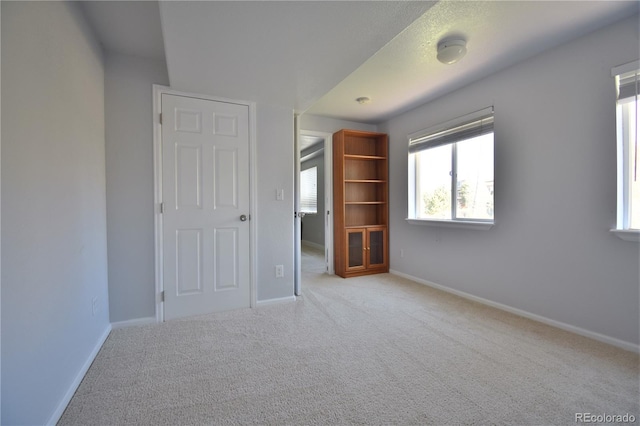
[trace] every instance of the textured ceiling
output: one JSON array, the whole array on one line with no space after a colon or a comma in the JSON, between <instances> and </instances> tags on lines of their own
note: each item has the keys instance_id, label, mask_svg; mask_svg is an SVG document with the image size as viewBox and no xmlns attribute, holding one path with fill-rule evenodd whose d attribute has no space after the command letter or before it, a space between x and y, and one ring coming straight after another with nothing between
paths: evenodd
<instances>
[{"instance_id":1,"label":"textured ceiling","mask_svg":"<svg viewBox=\"0 0 640 426\"><path fill-rule=\"evenodd\" d=\"M608 24L638 11L639 2L589 1L448 1L438 3L313 105L306 113L374 123L382 121L411 108L431 100L552 47ZM463 36L467 40L468 54L456 64L442 65L436 58L436 47L440 39L453 35ZM372 103L362 105L354 102L360 95L372 98Z\"/></svg>"},{"instance_id":2,"label":"textured ceiling","mask_svg":"<svg viewBox=\"0 0 640 426\"><path fill-rule=\"evenodd\" d=\"M81 1L83 10L106 49L136 56L166 59L171 86L177 89L236 99L280 105L307 113L369 123L376 123L445 94L543 51L639 11L640 1L466 1L447 0L439 2L379 1L162 1ZM456 34L468 39L468 55L457 63L446 67L435 59L437 42L443 37ZM359 96L369 96L373 102L362 106L354 101Z\"/></svg>"},{"instance_id":3,"label":"textured ceiling","mask_svg":"<svg viewBox=\"0 0 640 426\"><path fill-rule=\"evenodd\" d=\"M431 2L384 1L380 2L357 1L353 2L309 1L275 2L214 2L160 2L160 9L169 76L172 87L195 92L280 105L303 111L309 107L427 10Z\"/></svg>"}]
</instances>

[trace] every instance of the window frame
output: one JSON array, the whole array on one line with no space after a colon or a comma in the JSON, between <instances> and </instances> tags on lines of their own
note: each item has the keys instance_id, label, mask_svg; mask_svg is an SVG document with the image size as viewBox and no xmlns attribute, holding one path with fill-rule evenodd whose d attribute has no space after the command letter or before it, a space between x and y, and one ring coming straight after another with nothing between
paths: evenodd
<instances>
[{"instance_id":1,"label":"window frame","mask_svg":"<svg viewBox=\"0 0 640 426\"><path fill-rule=\"evenodd\" d=\"M635 97L636 108L639 107L638 93L639 89L638 75L640 71L640 59L612 68L611 75L615 79L616 101L616 129L617 151L617 205L616 228L609 230L623 240L635 242L640 242L640 229L631 228L631 186L630 182L632 170L629 166L630 159L629 142L629 130L624 122L625 108L625 100ZM635 88L631 94L627 89L623 95L621 88L628 85L621 85L621 80L635 73ZM636 121L635 138L637 145L638 131Z\"/></svg>"},{"instance_id":2,"label":"window frame","mask_svg":"<svg viewBox=\"0 0 640 426\"><path fill-rule=\"evenodd\" d=\"M419 131L408 135L408 215L405 220L409 223L415 225L424 225L485 230L491 229L495 224L495 209L493 213L493 219L467 218L456 218L458 208L457 203L457 193L458 143L480 135L492 133L494 137L493 145L494 153L494 181L495 179L495 131L493 127L494 117L494 108L492 106ZM418 160L414 154L432 148L446 145L451 145L451 176L450 180L451 190L451 219L419 218L416 210L419 184L416 180L417 176ZM465 134L464 130L456 134L455 129L463 128L467 125L473 134ZM491 131L482 130L485 123ZM476 122L481 122L481 125L475 125ZM493 196L495 206L495 190Z\"/></svg>"}]
</instances>

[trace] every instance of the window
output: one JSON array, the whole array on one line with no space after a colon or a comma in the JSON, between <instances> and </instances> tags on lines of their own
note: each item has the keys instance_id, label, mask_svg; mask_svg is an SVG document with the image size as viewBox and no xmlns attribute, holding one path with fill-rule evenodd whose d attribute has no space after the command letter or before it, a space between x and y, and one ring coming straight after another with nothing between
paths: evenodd
<instances>
[{"instance_id":1,"label":"window","mask_svg":"<svg viewBox=\"0 0 640 426\"><path fill-rule=\"evenodd\" d=\"M421 223L428 224L439 223L467 225L480 224L489 225L478 228L489 228L494 220L494 152L493 107L480 111L416 133L409 136L409 204L408 219L410 223Z\"/></svg>"},{"instance_id":2,"label":"window","mask_svg":"<svg viewBox=\"0 0 640 426\"><path fill-rule=\"evenodd\" d=\"M640 67L640 60L614 68L611 75L615 77L617 96L617 104L616 108L617 122L618 157L618 206L617 231L631 231L636 234L640 234L640 173L638 159L638 121L640 121L640 113L638 109L638 95L640 91L639 77ZM625 239L629 236L619 233L621 237ZM637 235L630 239L638 240Z\"/></svg>"},{"instance_id":3,"label":"window","mask_svg":"<svg viewBox=\"0 0 640 426\"><path fill-rule=\"evenodd\" d=\"M308 169L301 171L300 186L300 196L301 194L300 208L301 212L308 214L317 214L317 165Z\"/></svg>"}]
</instances>

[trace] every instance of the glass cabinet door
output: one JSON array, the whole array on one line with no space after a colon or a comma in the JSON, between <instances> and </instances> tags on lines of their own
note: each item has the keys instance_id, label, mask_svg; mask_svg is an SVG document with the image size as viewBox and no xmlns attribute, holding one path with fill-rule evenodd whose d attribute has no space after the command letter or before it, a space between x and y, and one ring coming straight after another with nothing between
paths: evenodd
<instances>
[{"instance_id":1,"label":"glass cabinet door","mask_svg":"<svg viewBox=\"0 0 640 426\"><path fill-rule=\"evenodd\" d=\"M348 251L347 262L347 269L360 268L364 268L365 264L364 260L365 235L364 230L347 230L347 247Z\"/></svg>"},{"instance_id":2,"label":"glass cabinet door","mask_svg":"<svg viewBox=\"0 0 640 426\"><path fill-rule=\"evenodd\" d=\"M372 229L368 231L368 266L384 266L385 262L385 248L386 246L385 241L386 237L384 229Z\"/></svg>"}]
</instances>

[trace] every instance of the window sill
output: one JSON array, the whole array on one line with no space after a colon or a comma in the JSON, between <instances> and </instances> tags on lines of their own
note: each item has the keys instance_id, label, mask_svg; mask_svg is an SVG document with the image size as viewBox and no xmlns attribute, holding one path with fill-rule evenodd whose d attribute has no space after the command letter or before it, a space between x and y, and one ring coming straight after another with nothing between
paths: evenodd
<instances>
[{"instance_id":1,"label":"window sill","mask_svg":"<svg viewBox=\"0 0 640 426\"><path fill-rule=\"evenodd\" d=\"M615 229L611 229L610 232L614 233L616 236L623 240L631 242L640 242L640 230L635 230Z\"/></svg>"},{"instance_id":2,"label":"window sill","mask_svg":"<svg viewBox=\"0 0 640 426\"><path fill-rule=\"evenodd\" d=\"M495 222L464 221L437 220L423 219L417 219L408 218L404 219L410 224L415 225L422 225L442 227L458 228L478 230L489 230L494 226Z\"/></svg>"}]
</instances>

